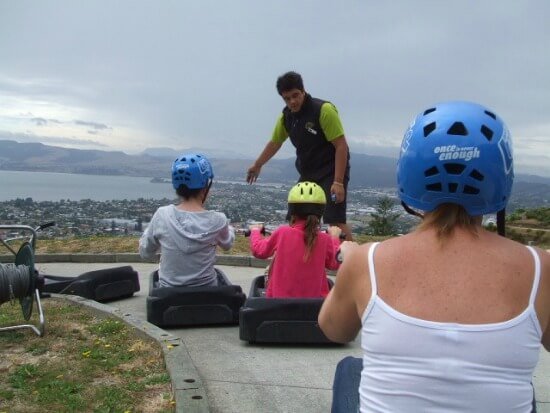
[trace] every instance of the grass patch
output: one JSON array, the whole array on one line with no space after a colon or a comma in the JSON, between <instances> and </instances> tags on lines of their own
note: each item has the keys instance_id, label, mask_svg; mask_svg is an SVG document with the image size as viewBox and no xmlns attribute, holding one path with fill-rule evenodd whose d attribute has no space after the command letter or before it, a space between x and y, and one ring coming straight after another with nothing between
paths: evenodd
<instances>
[{"instance_id":1,"label":"grass patch","mask_svg":"<svg viewBox=\"0 0 550 413\"><path fill-rule=\"evenodd\" d=\"M72 237L61 239L38 239L37 246L37 254L52 253L84 253L91 254L114 253L138 253L139 237L133 236L92 236L88 237ZM539 247L545 249L550 249L550 232L541 230L537 228L529 228L528 226L518 227L518 223L514 223L509 225L507 229L508 237L522 243L526 244L530 242ZM237 235L233 246L228 252L218 248L218 254L227 255L250 255L249 239L241 235ZM381 241L390 238L389 236L373 236L361 234L354 234L354 240L361 244L368 242Z\"/></svg>"},{"instance_id":2,"label":"grass patch","mask_svg":"<svg viewBox=\"0 0 550 413\"><path fill-rule=\"evenodd\" d=\"M132 328L115 318L99 318L84 307L56 299L47 299L43 303L46 320L46 332L44 337L39 337L30 331L23 330L0 333L0 412L141 412L174 412L174 405L169 376L165 367L161 348L156 342L145 340L135 334ZM20 306L6 303L0 307L0 327L24 323ZM29 322L35 323L36 313Z\"/></svg>"},{"instance_id":3,"label":"grass patch","mask_svg":"<svg viewBox=\"0 0 550 413\"><path fill-rule=\"evenodd\" d=\"M70 237L55 239L40 239L40 233L37 245L37 253L89 253L93 254L110 253L138 253L139 237L133 236L98 236L76 237Z\"/></svg>"},{"instance_id":4,"label":"grass patch","mask_svg":"<svg viewBox=\"0 0 550 413\"><path fill-rule=\"evenodd\" d=\"M524 244L528 244L537 246L543 249L550 249L550 230L532 229L534 228L509 227L507 230L507 237L508 237L517 241Z\"/></svg>"},{"instance_id":5,"label":"grass patch","mask_svg":"<svg viewBox=\"0 0 550 413\"><path fill-rule=\"evenodd\" d=\"M72 237L61 239L38 239L37 246L37 254L52 253L86 253L90 254L113 253L138 253L139 237L133 236L91 236L89 237ZM241 235L237 235L233 247L228 251L218 250L218 254L231 255L250 255L249 238L245 237ZM365 235L355 235L355 240L360 243L383 240L390 237L371 236Z\"/></svg>"}]
</instances>

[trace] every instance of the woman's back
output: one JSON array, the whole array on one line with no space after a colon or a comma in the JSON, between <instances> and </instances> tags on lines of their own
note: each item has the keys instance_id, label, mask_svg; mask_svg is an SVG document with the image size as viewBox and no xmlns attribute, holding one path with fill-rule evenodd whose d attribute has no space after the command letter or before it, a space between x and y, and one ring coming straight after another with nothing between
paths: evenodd
<instances>
[{"instance_id":1,"label":"woman's back","mask_svg":"<svg viewBox=\"0 0 550 413\"><path fill-rule=\"evenodd\" d=\"M455 234L441 246L433 231L420 231L384 242L377 250L376 265L378 293L386 302L397 310L411 316L433 321L472 324L492 323L508 320L521 313L527 306L533 281L534 267L533 257L527 249L522 245L486 231L480 231L478 238L465 231L457 229Z\"/></svg>"},{"instance_id":2,"label":"woman's back","mask_svg":"<svg viewBox=\"0 0 550 413\"><path fill-rule=\"evenodd\" d=\"M369 266L370 277L366 275L369 291L362 317L363 374L360 389L362 406L368 406L368 411L399 410L399 406L405 406L412 411L436 411L444 405L448 410L499 411L530 411L532 398L531 376L537 362L542 334L531 293L538 285L535 265L537 258L524 246L482 231L478 238L459 230L441 247L434 234L428 230L393 239L371 248L372 260ZM548 320L548 314L543 311L542 320Z\"/></svg>"}]
</instances>

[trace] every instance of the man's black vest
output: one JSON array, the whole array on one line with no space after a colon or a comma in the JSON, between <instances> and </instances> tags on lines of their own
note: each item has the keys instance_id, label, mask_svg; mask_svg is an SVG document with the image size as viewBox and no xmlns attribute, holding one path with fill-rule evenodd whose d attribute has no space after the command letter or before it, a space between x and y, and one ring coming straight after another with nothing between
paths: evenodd
<instances>
[{"instance_id":1,"label":"man's black vest","mask_svg":"<svg viewBox=\"0 0 550 413\"><path fill-rule=\"evenodd\" d=\"M327 140L319 121L320 117L321 107L326 101L312 97L306 93L303 104L299 112L293 113L287 106L283 110L283 119L285 128L289 135L290 140L296 149L296 160L295 164L300 176L300 180L318 181L327 176L334 174L335 160L335 146ZM346 169L347 176L349 165Z\"/></svg>"}]
</instances>

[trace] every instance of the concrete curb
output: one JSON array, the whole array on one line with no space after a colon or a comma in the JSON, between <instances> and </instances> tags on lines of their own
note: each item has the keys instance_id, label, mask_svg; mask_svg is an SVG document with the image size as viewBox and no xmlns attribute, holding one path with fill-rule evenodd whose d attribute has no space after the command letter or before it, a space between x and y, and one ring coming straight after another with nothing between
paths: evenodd
<instances>
[{"instance_id":1,"label":"concrete curb","mask_svg":"<svg viewBox=\"0 0 550 413\"><path fill-rule=\"evenodd\" d=\"M114 254L110 253L100 254L35 254L35 263L149 263L159 262L154 260L143 260L138 253L124 253ZM269 261L255 258L251 256L233 255L217 255L215 265L222 265L265 268ZM13 263L14 259L14 255L0 255L0 263Z\"/></svg>"},{"instance_id":2,"label":"concrete curb","mask_svg":"<svg viewBox=\"0 0 550 413\"><path fill-rule=\"evenodd\" d=\"M124 263L128 264L135 263L154 263L159 262L154 260L143 260L138 253L131 253L109 254L105 254L37 254L35 257L35 263L94 263ZM271 260L258 259L252 256L230 255L217 255L215 265L243 267L260 268L265 269ZM14 263L14 255L0 255L0 263ZM335 270L327 270L327 274L331 276L337 275Z\"/></svg>"},{"instance_id":3,"label":"concrete curb","mask_svg":"<svg viewBox=\"0 0 550 413\"><path fill-rule=\"evenodd\" d=\"M176 404L176 413L209 413L210 409L205 389L197 370L192 361L185 345L181 338L174 336L168 332L148 322L138 318L129 313L120 310L79 296L60 294L51 294L54 298L67 300L79 305L85 306L101 317L113 316L118 318L131 327L140 335L158 342L163 351L166 367L170 376L172 388Z\"/></svg>"}]
</instances>

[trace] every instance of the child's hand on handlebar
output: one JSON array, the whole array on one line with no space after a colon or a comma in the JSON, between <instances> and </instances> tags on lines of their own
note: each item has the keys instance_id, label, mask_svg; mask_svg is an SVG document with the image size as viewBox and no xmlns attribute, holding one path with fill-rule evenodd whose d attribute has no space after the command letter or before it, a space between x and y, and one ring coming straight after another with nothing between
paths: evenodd
<instances>
[{"instance_id":1,"label":"child's hand on handlebar","mask_svg":"<svg viewBox=\"0 0 550 413\"><path fill-rule=\"evenodd\" d=\"M339 238L342 232L342 231L339 227L335 226L329 226L327 230L327 233L331 236L335 238Z\"/></svg>"},{"instance_id":2,"label":"child's hand on handlebar","mask_svg":"<svg viewBox=\"0 0 550 413\"><path fill-rule=\"evenodd\" d=\"M266 235L267 233L263 224L262 223L258 223L256 224L250 224L247 229L243 233L245 237L249 237L251 233L251 231L256 229L260 231L262 235Z\"/></svg>"}]
</instances>

